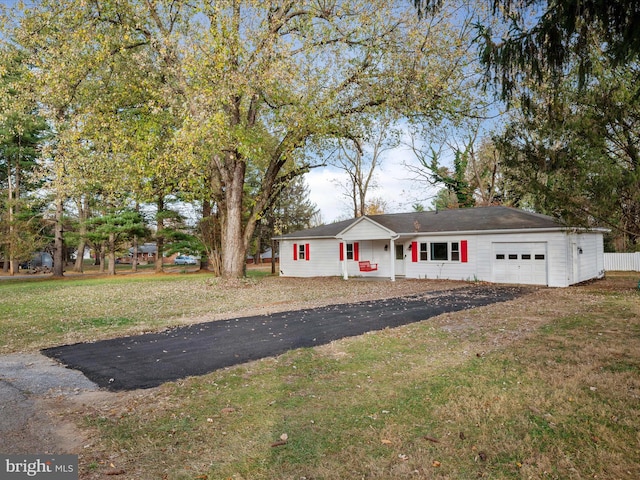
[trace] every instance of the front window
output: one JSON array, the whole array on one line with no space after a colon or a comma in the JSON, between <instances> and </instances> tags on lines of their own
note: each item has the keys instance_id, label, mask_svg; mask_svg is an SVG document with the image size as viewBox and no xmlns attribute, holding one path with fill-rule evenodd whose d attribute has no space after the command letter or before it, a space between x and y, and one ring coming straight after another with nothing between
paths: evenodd
<instances>
[{"instance_id":1,"label":"front window","mask_svg":"<svg viewBox=\"0 0 640 480\"><path fill-rule=\"evenodd\" d=\"M461 262L465 263L468 261L467 252L467 241L457 241L455 242L416 242L412 243L413 252L412 255L412 261L415 262L419 261L424 262Z\"/></svg>"},{"instance_id":2,"label":"front window","mask_svg":"<svg viewBox=\"0 0 640 480\"><path fill-rule=\"evenodd\" d=\"M351 243L347 243L346 246L346 258L349 260L353 260L354 256L354 251L353 244Z\"/></svg>"},{"instance_id":3,"label":"front window","mask_svg":"<svg viewBox=\"0 0 640 480\"><path fill-rule=\"evenodd\" d=\"M436 242L430 244L431 246L430 256L432 261L449 261L448 250L448 243L444 242L440 243L434 243Z\"/></svg>"},{"instance_id":4,"label":"front window","mask_svg":"<svg viewBox=\"0 0 640 480\"><path fill-rule=\"evenodd\" d=\"M305 258L305 244L301 244L298 246L298 250L299 252L298 257L300 260L304 260Z\"/></svg>"},{"instance_id":5,"label":"front window","mask_svg":"<svg viewBox=\"0 0 640 480\"><path fill-rule=\"evenodd\" d=\"M420 243L420 246L419 257L421 261L426 261L428 260L427 251L427 243Z\"/></svg>"},{"instance_id":6,"label":"front window","mask_svg":"<svg viewBox=\"0 0 640 480\"><path fill-rule=\"evenodd\" d=\"M458 242L452 242L451 245L451 261L460 261L460 257L459 244Z\"/></svg>"}]
</instances>

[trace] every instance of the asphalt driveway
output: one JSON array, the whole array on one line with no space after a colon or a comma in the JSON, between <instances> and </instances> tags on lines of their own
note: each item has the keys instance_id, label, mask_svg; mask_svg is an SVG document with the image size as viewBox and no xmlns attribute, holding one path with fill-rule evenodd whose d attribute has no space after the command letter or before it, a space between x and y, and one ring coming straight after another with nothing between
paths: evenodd
<instances>
[{"instance_id":1,"label":"asphalt driveway","mask_svg":"<svg viewBox=\"0 0 640 480\"><path fill-rule=\"evenodd\" d=\"M473 286L460 289L446 290L384 300L339 304L318 308L239 318L176 327L161 332L88 343L60 346L41 350L44 354L73 369L79 370L90 380L102 387L114 391L149 388L185 377L205 374L226 367L266 357L274 356L296 348L317 346L342 338L425 320L436 315L483 306L516 298L531 290L523 287Z\"/></svg>"}]
</instances>

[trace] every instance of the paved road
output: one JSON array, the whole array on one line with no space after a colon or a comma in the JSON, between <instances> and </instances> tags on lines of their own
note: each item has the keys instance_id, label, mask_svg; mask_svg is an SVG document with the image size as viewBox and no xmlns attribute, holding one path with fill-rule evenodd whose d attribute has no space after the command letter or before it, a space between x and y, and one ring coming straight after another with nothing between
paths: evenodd
<instances>
[{"instance_id":1,"label":"paved road","mask_svg":"<svg viewBox=\"0 0 640 480\"><path fill-rule=\"evenodd\" d=\"M0 452L7 454L47 453L51 452L68 453L60 450L59 433L48 414L37 407L37 398L42 396L53 397L64 395L75 395L86 391L97 390L98 386L91 382L80 372L63 368L55 361L42 355L29 353L0 356Z\"/></svg>"},{"instance_id":2,"label":"paved road","mask_svg":"<svg viewBox=\"0 0 640 480\"><path fill-rule=\"evenodd\" d=\"M44 354L59 361L70 368L80 370L89 379L104 388L115 391L154 387L166 382L190 376L205 374L221 368L279 354L291 349L321 345L345 337L359 335L369 331L391 328L427 319L440 314L482 306L515 298L531 290L519 287L473 286L467 288L434 292L398 298L338 305L258 316L231 319L174 328L162 332L96 342L61 346L45 349Z\"/></svg>"}]
</instances>

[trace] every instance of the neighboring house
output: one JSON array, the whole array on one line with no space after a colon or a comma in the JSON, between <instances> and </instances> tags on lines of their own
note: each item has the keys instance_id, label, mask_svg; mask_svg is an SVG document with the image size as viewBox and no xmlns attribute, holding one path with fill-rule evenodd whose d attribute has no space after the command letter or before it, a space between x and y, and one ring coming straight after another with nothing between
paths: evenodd
<instances>
[{"instance_id":1,"label":"neighboring house","mask_svg":"<svg viewBox=\"0 0 640 480\"><path fill-rule=\"evenodd\" d=\"M292 277L342 276L346 279L351 276L395 278L399 277L461 280L516 284L530 284L563 287L604 276L603 243L604 229L585 229L564 226L551 217L507 207L496 206L453 210L365 216L288 234L277 238L280 242L280 275Z\"/></svg>"},{"instance_id":2,"label":"neighboring house","mask_svg":"<svg viewBox=\"0 0 640 480\"><path fill-rule=\"evenodd\" d=\"M265 263L272 263L273 261L273 253L271 248L267 248L260 256L262 262ZM276 262L278 261L279 257L277 251L275 257Z\"/></svg>"},{"instance_id":3,"label":"neighboring house","mask_svg":"<svg viewBox=\"0 0 640 480\"><path fill-rule=\"evenodd\" d=\"M157 247L155 243L145 243L138 246L137 251L137 255L138 263L144 264L145 263L151 263L155 262L157 251ZM117 259L117 263L132 263L134 249L135 248L131 247L128 249L129 253L129 257L122 257Z\"/></svg>"},{"instance_id":4,"label":"neighboring house","mask_svg":"<svg viewBox=\"0 0 640 480\"><path fill-rule=\"evenodd\" d=\"M270 264L272 261L272 252L271 248L267 248L264 252L260 254L260 263L265 263ZM251 255L247 255L246 262L248 264L254 264L256 260L255 256ZM276 262L278 259L278 255L276 252Z\"/></svg>"},{"instance_id":5,"label":"neighboring house","mask_svg":"<svg viewBox=\"0 0 640 480\"><path fill-rule=\"evenodd\" d=\"M137 252L138 262L141 264L154 263L157 256L157 244L154 242L148 242L137 246ZM163 265L169 264L173 265L177 257L182 255L178 252L170 255L164 255L162 259ZM134 255L134 247L128 248L129 256L120 258L118 259L118 263L131 263Z\"/></svg>"}]
</instances>

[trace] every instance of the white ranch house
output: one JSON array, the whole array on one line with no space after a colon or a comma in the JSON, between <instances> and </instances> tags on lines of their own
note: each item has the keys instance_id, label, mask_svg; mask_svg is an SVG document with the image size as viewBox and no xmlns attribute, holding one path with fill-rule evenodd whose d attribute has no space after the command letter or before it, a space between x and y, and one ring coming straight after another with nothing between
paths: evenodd
<instances>
[{"instance_id":1,"label":"white ranch house","mask_svg":"<svg viewBox=\"0 0 640 480\"><path fill-rule=\"evenodd\" d=\"M354 276L390 278L443 279L492 282L496 283L544 285L552 287L563 287L604 276L603 233L607 230L567 227L551 217L502 206L365 216L288 234L277 238L280 243L280 275L290 277L341 276L347 279Z\"/></svg>"}]
</instances>

